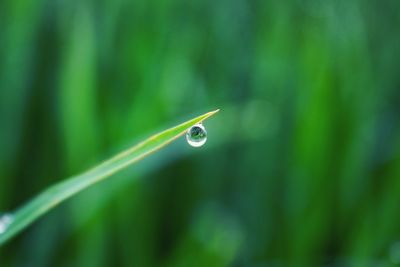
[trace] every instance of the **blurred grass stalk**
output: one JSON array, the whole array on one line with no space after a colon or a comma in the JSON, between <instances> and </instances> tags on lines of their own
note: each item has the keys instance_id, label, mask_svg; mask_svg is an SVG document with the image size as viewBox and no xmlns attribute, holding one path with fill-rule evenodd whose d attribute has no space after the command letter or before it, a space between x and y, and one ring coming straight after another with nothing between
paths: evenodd
<instances>
[{"instance_id":1,"label":"blurred grass stalk","mask_svg":"<svg viewBox=\"0 0 400 267\"><path fill-rule=\"evenodd\" d=\"M1 266L23 266L27 261L33 266L108 266L118 260L125 266L166 266L185 264L194 260L226 266L231 264L312 266L327 265L364 266L368 265L393 266L397 243L400 238L398 205L400 201L399 168L400 135L399 130L399 36L398 32L400 4L396 1L252 1L115 1L57 1L5 0L0 2L0 57L0 209L5 210L18 204L58 177L75 172L100 158L99 151L115 151L114 145L144 134L171 117L217 103L227 106L218 122L210 121L209 130L213 132L207 146L218 160L210 160L205 153L193 155L189 150L167 151L158 158L159 171L146 171L146 164L141 165L144 171L125 172L120 183L92 189L65 207L69 212L56 212L0 253ZM215 202L240 225L226 235L219 232L221 219L211 211L193 215L209 201ZM220 261L196 241L197 229L209 229L202 234L233 245L215 250L227 256ZM131 184L129 180L150 173L153 178ZM166 167L166 161L172 161L172 167Z\"/></svg>"}]
</instances>

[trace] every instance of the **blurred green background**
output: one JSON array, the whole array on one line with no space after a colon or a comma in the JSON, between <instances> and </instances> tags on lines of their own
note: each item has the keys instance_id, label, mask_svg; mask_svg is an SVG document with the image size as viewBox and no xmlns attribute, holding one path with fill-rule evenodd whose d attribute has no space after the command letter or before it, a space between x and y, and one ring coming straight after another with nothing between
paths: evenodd
<instances>
[{"instance_id":1,"label":"blurred green background","mask_svg":"<svg viewBox=\"0 0 400 267\"><path fill-rule=\"evenodd\" d=\"M0 267L29 266L166 266L400 266L400 1L336 0L249 1L241 0L98 0L1 0L0 9L0 212L10 212L54 183L88 168L151 134L218 107L221 112L205 123L209 135L207 144L199 149L191 148L183 138L127 170L75 197L54 210L0 249Z\"/></svg>"}]
</instances>

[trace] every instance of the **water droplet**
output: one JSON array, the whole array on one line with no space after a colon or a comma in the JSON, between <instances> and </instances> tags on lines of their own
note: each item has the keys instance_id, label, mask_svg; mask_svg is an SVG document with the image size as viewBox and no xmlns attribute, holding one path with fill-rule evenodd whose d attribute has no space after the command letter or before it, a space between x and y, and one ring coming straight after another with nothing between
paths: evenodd
<instances>
[{"instance_id":1,"label":"water droplet","mask_svg":"<svg viewBox=\"0 0 400 267\"><path fill-rule=\"evenodd\" d=\"M10 214L5 214L0 217L0 234L4 233L9 225L11 224L13 220L13 216Z\"/></svg>"},{"instance_id":2,"label":"water droplet","mask_svg":"<svg viewBox=\"0 0 400 267\"><path fill-rule=\"evenodd\" d=\"M193 126L187 131L186 137L187 141L191 146L195 147L199 147L205 144L205 143L207 139L207 133L204 126L201 124L197 124Z\"/></svg>"}]
</instances>

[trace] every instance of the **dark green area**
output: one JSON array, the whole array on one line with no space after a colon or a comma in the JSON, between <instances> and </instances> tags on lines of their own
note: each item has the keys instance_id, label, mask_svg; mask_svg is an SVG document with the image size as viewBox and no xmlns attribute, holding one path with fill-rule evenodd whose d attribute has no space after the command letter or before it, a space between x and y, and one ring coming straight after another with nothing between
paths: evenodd
<instances>
[{"instance_id":1,"label":"dark green area","mask_svg":"<svg viewBox=\"0 0 400 267\"><path fill-rule=\"evenodd\" d=\"M0 211L12 211L52 184L82 171L151 134L197 115L218 108L222 110L205 124L208 134L207 144L198 149L192 148L182 139L126 171L80 194L56 209L0 249L0 267L118 266L396 266L400 261L400 1L340 0L334 1L312 0L272 1L216 0L137 0L1 0L0 6Z\"/></svg>"}]
</instances>

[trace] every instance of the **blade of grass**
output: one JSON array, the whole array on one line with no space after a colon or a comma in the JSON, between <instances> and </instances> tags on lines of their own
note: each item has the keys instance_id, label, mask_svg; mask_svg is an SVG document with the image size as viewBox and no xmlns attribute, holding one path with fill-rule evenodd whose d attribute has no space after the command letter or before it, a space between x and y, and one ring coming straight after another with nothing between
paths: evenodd
<instances>
[{"instance_id":1,"label":"blade of grass","mask_svg":"<svg viewBox=\"0 0 400 267\"><path fill-rule=\"evenodd\" d=\"M207 113L176 126L154 135L144 141L100 164L87 171L63 181L50 187L16 211L12 216L12 221L0 235L0 245L3 244L35 221L41 216L62 202L79 192L142 159L165 146L184 134L192 126L203 121L218 112L218 110Z\"/></svg>"}]
</instances>

